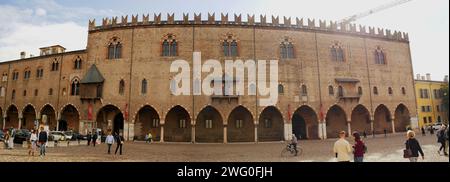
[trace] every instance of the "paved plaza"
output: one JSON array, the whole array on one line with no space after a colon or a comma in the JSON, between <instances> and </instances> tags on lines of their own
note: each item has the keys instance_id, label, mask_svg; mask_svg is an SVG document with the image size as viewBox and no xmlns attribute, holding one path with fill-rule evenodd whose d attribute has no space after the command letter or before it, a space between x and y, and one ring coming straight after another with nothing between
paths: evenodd
<instances>
[{"instance_id":1,"label":"paved plaza","mask_svg":"<svg viewBox=\"0 0 450 182\"><path fill-rule=\"evenodd\" d=\"M335 139L329 139L324 141L316 140L300 141L299 143L303 149L303 154L298 157L283 158L279 155L285 144L281 142L262 143L210 144L170 143L159 143L147 144L143 142L127 142L124 146L124 155L107 155L107 148L105 144L100 144L95 147L81 146L59 147L47 149L47 154L44 158L28 156L27 150L19 146L12 150L0 149L0 162L91 162L89 161L98 162L102 161L111 162L214 162L330 162L334 161L332 147ZM382 134L374 138L368 137L365 141L368 147L368 153L365 158L366 161L375 162L408 162L402 158L402 153L405 137L403 133L389 135L385 138ZM439 145L436 141L435 135L417 136L425 152L425 160L419 160L419 162L449 162L449 157L437 154Z\"/></svg>"}]
</instances>

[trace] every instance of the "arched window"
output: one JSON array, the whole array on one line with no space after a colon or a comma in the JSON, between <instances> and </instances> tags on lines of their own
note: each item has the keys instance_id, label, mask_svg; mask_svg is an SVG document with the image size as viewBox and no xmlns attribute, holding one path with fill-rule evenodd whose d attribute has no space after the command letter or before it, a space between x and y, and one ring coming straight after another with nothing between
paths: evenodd
<instances>
[{"instance_id":1,"label":"arched window","mask_svg":"<svg viewBox=\"0 0 450 182\"><path fill-rule=\"evenodd\" d=\"M385 55L384 51L382 50L380 46L379 45L375 51L375 63L378 64L386 64Z\"/></svg>"},{"instance_id":2,"label":"arched window","mask_svg":"<svg viewBox=\"0 0 450 182\"><path fill-rule=\"evenodd\" d=\"M391 87L389 87L388 90L388 94L391 95L393 94L393 91Z\"/></svg>"},{"instance_id":3,"label":"arched window","mask_svg":"<svg viewBox=\"0 0 450 182\"><path fill-rule=\"evenodd\" d=\"M294 50L294 46L290 40L288 39L290 38L285 38L285 39L280 45L280 57L283 59L291 59L295 58Z\"/></svg>"},{"instance_id":4,"label":"arched window","mask_svg":"<svg viewBox=\"0 0 450 182\"><path fill-rule=\"evenodd\" d=\"M16 92L14 88L12 91L11 99L14 100L15 98Z\"/></svg>"},{"instance_id":5,"label":"arched window","mask_svg":"<svg viewBox=\"0 0 450 182\"><path fill-rule=\"evenodd\" d=\"M143 79L141 85L141 94L146 94L147 92L147 80L145 79Z\"/></svg>"},{"instance_id":6,"label":"arched window","mask_svg":"<svg viewBox=\"0 0 450 182\"><path fill-rule=\"evenodd\" d=\"M71 88L71 95L74 96L78 96L79 94L79 90L80 84L78 80L79 79L75 79L72 81Z\"/></svg>"},{"instance_id":7,"label":"arched window","mask_svg":"<svg viewBox=\"0 0 450 182\"><path fill-rule=\"evenodd\" d=\"M25 89L23 92L23 93L24 98L27 94L27 91Z\"/></svg>"},{"instance_id":8,"label":"arched window","mask_svg":"<svg viewBox=\"0 0 450 182\"><path fill-rule=\"evenodd\" d=\"M53 89L51 87L48 92L48 95L53 95Z\"/></svg>"},{"instance_id":9,"label":"arched window","mask_svg":"<svg viewBox=\"0 0 450 182\"><path fill-rule=\"evenodd\" d=\"M75 60L74 63L74 69L78 70L81 69L82 63L82 61L79 55Z\"/></svg>"},{"instance_id":10,"label":"arched window","mask_svg":"<svg viewBox=\"0 0 450 182\"><path fill-rule=\"evenodd\" d=\"M18 71L14 71L13 74L13 78L12 79L14 80L18 80L19 76L19 72Z\"/></svg>"},{"instance_id":11,"label":"arched window","mask_svg":"<svg viewBox=\"0 0 450 182\"><path fill-rule=\"evenodd\" d=\"M0 95L1 97L5 96L5 87L1 87L0 85Z\"/></svg>"},{"instance_id":12,"label":"arched window","mask_svg":"<svg viewBox=\"0 0 450 182\"><path fill-rule=\"evenodd\" d=\"M284 86L281 84L279 84L278 87L278 93L280 94L284 94Z\"/></svg>"},{"instance_id":13,"label":"arched window","mask_svg":"<svg viewBox=\"0 0 450 182\"><path fill-rule=\"evenodd\" d=\"M42 78L43 76L43 70L44 72L43 68L39 68L38 67L37 72L36 74L37 78Z\"/></svg>"},{"instance_id":14,"label":"arched window","mask_svg":"<svg viewBox=\"0 0 450 182\"><path fill-rule=\"evenodd\" d=\"M345 56L344 51L341 45L338 44L340 43L334 43L336 44L332 45L330 51L331 49L331 56L333 61L342 62L346 61L345 60Z\"/></svg>"},{"instance_id":15,"label":"arched window","mask_svg":"<svg viewBox=\"0 0 450 182\"><path fill-rule=\"evenodd\" d=\"M339 97L343 97L344 95L344 91L342 86L339 86L338 89L338 95Z\"/></svg>"},{"instance_id":16,"label":"arched window","mask_svg":"<svg viewBox=\"0 0 450 182\"><path fill-rule=\"evenodd\" d=\"M239 55L238 48L238 43L235 37L232 36L234 35L229 34L226 39L224 39L223 43L222 43L224 55L226 57L237 57Z\"/></svg>"},{"instance_id":17,"label":"arched window","mask_svg":"<svg viewBox=\"0 0 450 182\"><path fill-rule=\"evenodd\" d=\"M110 42L108 46L108 59L120 59L122 54L122 45L120 41L115 36Z\"/></svg>"},{"instance_id":18,"label":"arched window","mask_svg":"<svg viewBox=\"0 0 450 182\"><path fill-rule=\"evenodd\" d=\"M402 90L402 94L405 95L406 95L406 91L405 87L402 87L401 90Z\"/></svg>"},{"instance_id":19,"label":"arched window","mask_svg":"<svg viewBox=\"0 0 450 182\"><path fill-rule=\"evenodd\" d=\"M38 96L38 89L35 89L34 94L34 96Z\"/></svg>"},{"instance_id":20,"label":"arched window","mask_svg":"<svg viewBox=\"0 0 450 182\"><path fill-rule=\"evenodd\" d=\"M360 95L360 97L363 93L362 87L360 85L358 88L358 95Z\"/></svg>"},{"instance_id":21,"label":"arched window","mask_svg":"<svg viewBox=\"0 0 450 182\"><path fill-rule=\"evenodd\" d=\"M177 56L178 54L178 43L173 34L168 34L163 38L162 45L162 56L166 57L170 57Z\"/></svg>"},{"instance_id":22,"label":"arched window","mask_svg":"<svg viewBox=\"0 0 450 182\"><path fill-rule=\"evenodd\" d=\"M329 85L331 86L328 86L328 89L329 95L334 95L334 90L333 86Z\"/></svg>"},{"instance_id":23,"label":"arched window","mask_svg":"<svg viewBox=\"0 0 450 182\"><path fill-rule=\"evenodd\" d=\"M27 80L29 79L31 75L31 71L27 69L26 69L24 73L24 79Z\"/></svg>"},{"instance_id":24,"label":"arched window","mask_svg":"<svg viewBox=\"0 0 450 182\"><path fill-rule=\"evenodd\" d=\"M119 87L119 93L120 95L124 95L125 85L125 84L124 80L120 80Z\"/></svg>"},{"instance_id":25,"label":"arched window","mask_svg":"<svg viewBox=\"0 0 450 182\"><path fill-rule=\"evenodd\" d=\"M377 87L373 87L373 91L374 95L378 95L378 88Z\"/></svg>"},{"instance_id":26,"label":"arched window","mask_svg":"<svg viewBox=\"0 0 450 182\"><path fill-rule=\"evenodd\" d=\"M56 58L55 58L53 62L52 63L51 71L58 71L59 69L59 63Z\"/></svg>"},{"instance_id":27,"label":"arched window","mask_svg":"<svg viewBox=\"0 0 450 182\"><path fill-rule=\"evenodd\" d=\"M306 85L302 85L301 88L301 95L303 96L307 96L308 92L307 94L307 89Z\"/></svg>"}]
</instances>

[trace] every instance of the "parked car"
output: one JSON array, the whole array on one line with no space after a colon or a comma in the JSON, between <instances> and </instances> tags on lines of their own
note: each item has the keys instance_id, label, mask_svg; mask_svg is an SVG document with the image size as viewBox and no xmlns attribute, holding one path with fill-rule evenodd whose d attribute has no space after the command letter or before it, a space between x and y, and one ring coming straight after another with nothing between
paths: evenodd
<instances>
[{"instance_id":1,"label":"parked car","mask_svg":"<svg viewBox=\"0 0 450 182\"><path fill-rule=\"evenodd\" d=\"M435 130L437 130L441 129L442 125L442 123L436 123L430 126Z\"/></svg>"},{"instance_id":2,"label":"parked car","mask_svg":"<svg viewBox=\"0 0 450 182\"><path fill-rule=\"evenodd\" d=\"M69 132L65 132L63 133L67 136L66 139L69 140L75 141L76 140L87 140L87 136L85 135L83 135L78 132L74 132L68 131Z\"/></svg>"},{"instance_id":3,"label":"parked car","mask_svg":"<svg viewBox=\"0 0 450 182\"><path fill-rule=\"evenodd\" d=\"M52 141L62 141L66 140L66 136L63 132L59 131L50 131L49 134L49 140Z\"/></svg>"},{"instance_id":4,"label":"parked car","mask_svg":"<svg viewBox=\"0 0 450 182\"><path fill-rule=\"evenodd\" d=\"M68 140L77 139L73 137L73 132L71 131L64 131L63 134L65 135L65 139Z\"/></svg>"},{"instance_id":5,"label":"parked car","mask_svg":"<svg viewBox=\"0 0 450 182\"><path fill-rule=\"evenodd\" d=\"M19 129L21 130L16 130L16 135L15 133L14 141L12 142L20 144L27 140L31 135L31 132L29 130L25 129Z\"/></svg>"}]
</instances>

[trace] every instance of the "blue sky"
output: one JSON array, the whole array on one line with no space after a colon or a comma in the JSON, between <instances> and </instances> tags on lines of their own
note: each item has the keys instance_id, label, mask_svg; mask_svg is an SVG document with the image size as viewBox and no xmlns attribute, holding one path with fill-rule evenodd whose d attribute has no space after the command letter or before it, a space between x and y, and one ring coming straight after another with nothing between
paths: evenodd
<instances>
[{"instance_id":1,"label":"blue sky","mask_svg":"<svg viewBox=\"0 0 450 182\"><path fill-rule=\"evenodd\" d=\"M206 20L207 12L215 12L218 20L220 13L242 13L245 20L245 14L256 14L257 20L260 14L310 18L330 20L339 20L346 17L393 1L394 0L311 0L307 1L301 0L131 0L125 1L119 0L0 0L0 21L4 23L0 28L0 61L18 59L20 50L37 56L39 47L56 44L60 44L71 50L84 49L86 45L88 20L96 18L99 25L100 18L133 14L162 13L164 20L167 13L174 12L177 19L181 19L183 12L190 13L191 17L195 13L201 13ZM449 73L449 0L414 0L407 3L378 13L359 20L355 23L371 26L380 27L408 32L410 36L412 55L414 67L414 72L422 74L431 73L434 80L440 80Z\"/></svg>"}]
</instances>

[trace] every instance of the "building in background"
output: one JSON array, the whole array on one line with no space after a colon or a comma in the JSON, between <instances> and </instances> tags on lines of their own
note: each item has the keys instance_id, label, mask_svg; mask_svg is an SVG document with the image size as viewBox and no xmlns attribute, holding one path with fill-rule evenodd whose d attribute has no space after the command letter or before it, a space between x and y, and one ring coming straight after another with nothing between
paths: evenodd
<instances>
[{"instance_id":1,"label":"building in background","mask_svg":"<svg viewBox=\"0 0 450 182\"><path fill-rule=\"evenodd\" d=\"M442 101L444 94L443 86L448 85L448 76L445 77L443 81L436 81L431 79L431 74L427 73L426 76L422 76L419 74L416 75L415 84L419 121L419 127L431 125L437 123L448 122L448 114L444 111L448 110Z\"/></svg>"}]
</instances>

